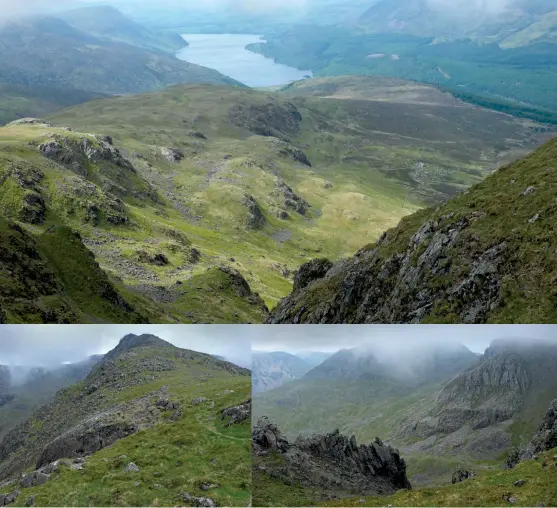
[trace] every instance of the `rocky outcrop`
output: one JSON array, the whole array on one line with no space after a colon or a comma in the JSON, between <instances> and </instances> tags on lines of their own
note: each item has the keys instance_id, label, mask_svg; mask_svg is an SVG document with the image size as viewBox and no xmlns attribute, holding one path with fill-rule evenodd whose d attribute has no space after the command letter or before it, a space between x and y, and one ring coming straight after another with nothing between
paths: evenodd
<instances>
[{"instance_id":1,"label":"rocky outcrop","mask_svg":"<svg viewBox=\"0 0 557 508\"><path fill-rule=\"evenodd\" d=\"M40 194L35 192L30 192L25 195L19 215L19 219L23 222L26 222L32 224L40 225L44 223L46 219L46 203Z\"/></svg>"},{"instance_id":2,"label":"rocky outcrop","mask_svg":"<svg viewBox=\"0 0 557 508\"><path fill-rule=\"evenodd\" d=\"M109 163L121 168L132 173L136 173L134 166L125 158L122 155L118 149L112 145L110 137L110 143L106 137L83 136L75 137L67 137L59 135L52 135L50 140L40 145L39 150L43 156L63 165L85 179L88 175L88 171L87 167L88 163L98 164L102 162Z\"/></svg>"},{"instance_id":3,"label":"rocky outcrop","mask_svg":"<svg viewBox=\"0 0 557 508\"><path fill-rule=\"evenodd\" d=\"M262 457L262 464L255 467L263 470L275 481L281 481L289 485L299 485L344 493L345 496L352 495L390 494L398 490L412 488L406 476L406 465L398 451L386 445L378 438L370 445L358 445L354 436L350 438L341 435L338 430L326 435L317 435L305 438L301 437L291 444L281 434L276 427L266 419L262 419L257 422L252 432L254 455ZM283 459L280 464L265 462L264 458L270 451L281 453Z\"/></svg>"},{"instance_id":4,"label":"rocky outcrop","mask_svg":"<svg viewBox=\"0 0 557 508\"><path fill-rule=\"evenodd\" d=\"M276 189L275 194L283 199L283 206L284 206L295 211L301 215L305 215L307 211L311 206L308 202L299 196L295 194L293 190L282 180L278 180Z\"/></svg>"},{"instance_id":5,"label":"rocky outcrop","mask_svg":"<svg viewBox=\"0 0 557 508\"><path fill-rule=\"evenodd\" d=\"M163 253L151 254L141 250L137 252L138 261L145 263L152 264L158 266L164 266L169 264L169 260Z\"/></svg>"},{"instance_id":6,"label":"rocky outcrop","mask_svg":"<svg viewBox=\"0 0 557 508\"><path fill-rule=\"evenodd\" d=\"M174 148L164 147L160 149L162 156L169 162L173 163L177 163L181 161L184 157L184 155L180 149Z\"/></svg>"},{"instance_id":7,"label":"rocky outcrop","mask_svg":"<svg viewBox=\"0 0 557 508\"><path fill-rule=\"evenodd\" d=\"M328 259L315 259L304 264L294 273L294 291L300 291L309 285L314 281L323 278L333 265Z\"/></svg>"},{"instance_id":8,"label":"rocky outcrop","mask_svg":"<svg viewBox=\"0 0 557 508\"><path fill-rule=\"evenodd\" d=\"M452 484L459 483L460 483L466 480L474 477L475 475L473 472L465 469L459 469L453 473L451 481Z\"/></svg>"},{"instance_id":9,"label":"rocky outcrop","mask_svg":"<svg viewBox=\"0 0 557 508\"><path fill-rule=\"evenodd\" d=\"M251 413L252 403L251 399L250 399L239 405L226 408L221 411L221 420L225 421L225 427L227 427L238 424L246 422L251 420Z\"/></svg>"},{"instance_id":10,"label":"rocky outcrop","mask_svg":"<svg viewBox=\"0 0 557 508\"><path fill-rule=\"evenodd\" d=\"M18 497L20 493L20 491L16 490L11 493L7 494L0 494L0 506L7 506L15 502Z\"/></svg>"},{"instance_id":11,"label":"rocky outcrop","mask_svg":"<svg viewBox=\"0 0 557 508\"><path fill-rule=\"evenodd\" d=\"M251 304L261 308L266 314L268 310L263 300L258 293L253 292L248 283L242 274L233 268L226 266L219 266L218 271L226 277L225 283L219 287L224 290L230 288L234 293L236 295L247 300Z\"/></svg>"},{"instance_id":12,"label":"rocky outcrop","mask_svg":"<svg viewBox=\"0 0 557 508\"><path fill-rule=\"evenodd\" d=\"M246 224L249 229L259 229L263 228L266 224L266 220L264 215L259 205L253 196L246 195L242 203L247 207L247 212Z\"/></svg>"},{"instance_id":13,"label":"rocky outcrop","mask_svg":"<svg viewBox=\"0 0 557 508\"><path fill-rule=\"evenodd\" d=\"M111 422L90 420L71 429L55 439L45 447L38 460L36 468L38 469L61 458L71 458L89 455L105 447L109 446L118 440L128 436L139 430L137 426L131 423L123 422Z\"/></svg>"},{"instance_id":14,"label":"rocky outcrop","mask_svg":"<svg viewBox=\"0 0 557 508\"><path fill-rule=\"evenodd\" d=\"M290 446L287 440L280 431L276 425L269 421L268 417L261 417L252 428L252 443L253 453L256 455L266 455L269 451L286 452Z\"/></svg>"},{"instance_id":15,"label":"rocky outcrop","mask_svg":"<svg viewBox=\"0 0 557 508\"><path fill-rule=\"evenodd\" d=\"M274 323L416 323L442 306L453 305L458 321L466 323L485 322L490 311L500 304L501 270L509 253L507 246L504 241L472 254L474 243L466 232L471 224L482 215L474 213L457 219L454 214L424 223L410 239L405 250L399 250L389 254L389 243L398 239L395 231L383 235L376 245L360 250L354 258L340 261L314 283L300 290L294 290L290 296L282 300L267 321ZM457 284L444 285L444 282L455 269L462 273ZM466 256L465 269L453 260L454 255Z\"/></svg>"},{"instance_id":16,"label":"rocky outcrop","mask_svg":"<svg viewBox=\"0 0 557 508\"><path fill-rule=\"evenodd\" d=\"M248 130L255 134L263 136L272 136L288 142L290 137L299 132L302 117L295 105L290 102L283 103L273 100L262 104L237 104L230 108L229 113L229 121L234 125L240 128Z\"/></svg>"},{"instance_id":17,"label":"rocky outcrop","mask_svg":"<svg viewBox=\"0 0 557 508\"><path fill-rule=\"evenodd\" d=\"M312 165L306 154L301 150L287 143L278 140L278 154L282 157L288 157L295 161L299 162L309 167L313 166Z\"/></svg>"}]
</instances>

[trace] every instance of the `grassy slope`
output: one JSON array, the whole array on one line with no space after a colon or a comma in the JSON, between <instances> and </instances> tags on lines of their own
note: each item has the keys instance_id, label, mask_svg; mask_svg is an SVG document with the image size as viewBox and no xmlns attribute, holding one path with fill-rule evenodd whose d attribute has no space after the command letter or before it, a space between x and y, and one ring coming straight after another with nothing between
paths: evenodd
<instances>
[{"instance_id":1,"label":"grassy slope","mask_svg":"<svg viewBox=\"0 0 557 508\"><path fill-rule=\"evenodd\" d=\"M184 409L182 418L175 422L162 422L119 441L87 458L83 471L73 471L63 466L47 484L22 490L14 506L24 506L29 496L37 496L35 504L43 506L145 506L152 505L175 506L180 504L180 494L184 492L203 497L214 497L220 505L247 506L250 498L250 424L245 424L224 428L219 415L220 409L241 403L251 395L250 376L233 376L225 371L210 367L202 360L183 362L175 362L177 369L153 373L155 380L128 385L121 391L100 388L105 397L100 404L95 396L73 406L73 413L69 412L68 405L83 388L83 382L75 385L63 394L58 395L55 410L50 412L51 417L33 427L33 431L39 435L46 431L46 426L56 433L73 418L77 421L86 414L141 397L166 387L168 398L181 404ZM138 376L133 369L138 359L173 357L160 348L145 347L137 350L133 359L120 360L119 372L133 380ZM207 405L190 406L191 399L204 396L216 403L212 409ZM124 473L123 469L130 462L136 463L142 471L134 474ZM199 483L219 483L222 487L206 492L200 490ZM11 492L14 488L4 487L1 492ZM139 480L139 487L133 484Z\"/></svg>"},{"instance_id":2,"label":"grassy slope","mask_svg":"<svg viewBox=\"0 0 557 508\"><path fill-rule=\"evenodd\" d=\"M90 92L55 88L37 87L30 87L6 84L0 84L0 125L2 125L22 117L42 116L67 107L78 104L101 97L103 95Z\"/></svg>"},{"instance_id":3,"label":"grassy slope","mask_svg":"<svg viewBox=\"0 0 557 508\"><path fill-rule=\"evenodd\" d=\"M403 506L506 506L510 503L502 497L506 495L516 499L515 506L555 506L557 502L557 490L555 486L555 477L557 470L557 462L554 458L556 449L539 455L539 459L522 462L514 469L502 471L491 471L479 472L476 477L458 484L435 488L418 489L410 491L400 491L393 495L383 498L365 498L363 504L359 498L326 503L327 506L383 506L388 505ZM516 480L526 480L525 484L520 487L512 485ZM542 467L543 460L547 458L548 466Z\"/></svg>"},{"instance_id":4,"label":"grassy slope","mask_svg":"<svg viewBox=\"0 0 557 508\"><path fill-rule=\"evenodd\" d=\"M118 236L114 244L126 255L152 237L161 245L160 228L170 226L181 230L203 254L201 264L194 269L194 274L218 262L230 263L244 274L253 288L262 294L269 306L290 290L290 281L280 273L283 268L292 270L308 259L322 253L336 259L351 254L364 238L373 239L403 216L415 210L426 200L437 200L483 177L486 168L524 153L537 141L525 124L472 107L441 104L410 104L407 96L395 101L354 101L305 98L295 101L304 119L299 133L290 139L305 151L314 165L311 169L278 156L274 141L233 127L228 118L228 108L235 104L260 105L271 102L282 104L280 96L252 91L201 86L175 87L157 94L98 101L62 112L51 118L56 125L67 125L83 132L109 133L126 153L139 152L152 167L141 161L133 162L167 200L162 215L160 210L145 203L130 205L128 210L140 229L109 231ZM275 191L274 175L279 175L300 195L311 203L312 209L306 218L292 212L288 221L276 219L273 211L278 201L269 196ZM240 202L246 191L254 196L263 210L269 224L261 231L245 230L245 210ZM174 269L184 262L179 255L169 254L174 270L156 269L162 283L173 283L190 275ZM180 165L166 163L157 153L159 146L178 146L187 155ZM94 248L103 267L110 269L110 253L101 247ZM427 168L424 175L413 175L418 161L424 161ZM188 138L189 131L201 131L208 140ZM189 217L175 208L177 204L189 210ZM464 129L468 140L466 145L460 144ZM325 188L326 182L332 182L333 188Z\"/></svg>"},{"instance_id":5,"label":"grassy slope","mask_svg":"<svg viewBox=\"0 0 557 508\"><path fill-rule=\"evenodd\" d=\"M455 485L447 484L441 486L426 488L419 487L409 491L400 491L391 496L345 498L332 501L323 501L322 492L297 486L288 486L272 481L266 474L254 471L254 503L259 506L397 506L461 506L465 507L478 506L509 506L509 502L502 498L506 495L516 499L515 506L555 506L557 502L557 491L554 480L557 468L557 464L554 458L556 449L540 455L538 460L524 461L512 470L483 470L473 469L478 475L474 478ZM519 479L527 481L520 488L512 484ZM548 459L548 467L542 468L544 458ZM451 470L456 469L455 464L451 464Z\"/></svg>"}]
</instances>

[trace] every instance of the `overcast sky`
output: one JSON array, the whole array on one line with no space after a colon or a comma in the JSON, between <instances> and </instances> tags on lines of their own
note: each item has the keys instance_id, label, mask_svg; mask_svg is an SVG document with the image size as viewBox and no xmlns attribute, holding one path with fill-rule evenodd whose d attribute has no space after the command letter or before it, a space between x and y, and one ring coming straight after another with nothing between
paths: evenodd
<instances>
[{"instance_id":1,"label":"overcast sky","mask_svg":"<svg viewBox=\"0 0 557 508\"><path fill-rule=\"evenodd\" d=\"M160 9L170 9L187 13L192 12L209 10L245 14L268 12L287 9L295 12L305 10L311 7L319 9L320 0L174 0L116 0L0 0L0 20L12 18L18 16L63 10L90 5L109 4L124 10L132 16L135 10L141 10L145 7L152 9L154 4ZM512 6L515 0L427 0L431 8L442 10L455 16L479 12L493 14L499 13ZM379 0L369 0L370 7ZM345 0L348 5L350 0Z\"/></svg>"},{"instance_id":2,"label":"overcast sky","mask_svg":"<svg viewBox=\"0 0 557 508\"><path fill-rule=\"evenodd\" d=\"M251 332L253 349L261 351L283 351L293 353L312 351L335 352L340 349L358 347L375 343L392 345L399 348L404 348L406 344L423 344L449 341L463 344L473 351L483 353L492 340L500 338L548 339L557 340L557 325L276 325L266 327L258 333Z\"/></svg>"},{"instance_id":3,"label":"overcast sky","mask_svg":"<svg viewBox=\"0 0 557 508\"><path fill-rule=\"evenodd\" d=\"M79 361L93 354L104 354L114 348L122 337L130 333L138 335L145 333L153 334L179 347L222 356L232 362L245 367L251 367L251 347L249 338L240 333L234 333L233 326L207 325L1 325L0 330L0 364L9 365L23 365L44 366Z\"/></svg>"}]
</instances>

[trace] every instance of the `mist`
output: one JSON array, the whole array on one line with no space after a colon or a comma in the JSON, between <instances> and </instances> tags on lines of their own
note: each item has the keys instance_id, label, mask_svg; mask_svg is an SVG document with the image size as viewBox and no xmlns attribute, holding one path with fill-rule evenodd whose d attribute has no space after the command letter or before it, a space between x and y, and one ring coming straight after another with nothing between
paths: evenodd
<instances>
[{"instance_id":1,"label":"mist","mask_svg":"<svg viewBox=\"0 0 557 508\"><path fill-rule=\"evenodd\" d=\"M473 13L480 14L496 14L504 11L511 7L515 0L427 0L430 7L437 10L447 11L456 16Z\"/></svg>"},{"instance_id":2,"label":"mist","mask_svg":"<svg viewBox=\"0 0 557 508\"><path fill-rule=\"evenodd\" d=\"M53 13L81 6L80 2L76 0L57 0L54 2L47 0L0 0L0 22L19 18L21 17Z\"/></svg>"},{"instance_id":3,"label":"mist","mask_svg":"<svg viewBox=\"0 0 557 508\"><path fill-rule=\"evenodd\" d=\"M191 325L75 325L3 325L0 329L0 365L17 366L50 367L60 366L66 363L77 363L93 355L104 354L113 349L125 335L132 333L137 335L146 334L155 335L178 347L223 357L229 361L243 367L249 367L251 363L251 346L249 341L240 336L230 339L234 334L230 329L228 335L210 327Z\"/></svg>"},{"instance_id":4,"label":"mist","mask_svg":"<svg viewBox=\"0 0 557 508\"><path fill-rule=\"evenodd\" d=\"M376 325L280 325L253 334L252 346L254 350L270 352L275 351L289 352L294 354L309 351L335 352L342 349L363 348L371 348L379 355L386 357L391 354L402 355L413 355L416 349L422 350L441 345L455 347L463 345L475 353L484 353L493 340L509 337L517 337L524 341L543 339L554 341L557 334L557 325Z\"/></svg>"}]
</instances>

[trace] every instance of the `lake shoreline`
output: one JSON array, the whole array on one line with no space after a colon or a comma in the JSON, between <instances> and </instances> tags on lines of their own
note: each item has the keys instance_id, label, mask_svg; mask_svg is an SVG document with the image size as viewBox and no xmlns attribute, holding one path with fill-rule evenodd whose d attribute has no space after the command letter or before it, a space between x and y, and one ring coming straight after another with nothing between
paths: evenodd
<instances>
[{"instance_id":1,"label":"lake shoreline","mask_svg":"<svg viewBox=\"0 0 557 508\"><path fill-rule=\"evenodd\" d=\"M213 69L252 88L263 88L283 86L293 82L313 76L310 70L302 70L278 63L273 59L249 50L248 45L265 42L263 36L251 34L180 34L188 45L175 54L178 59Z\"/></svg>"}]
</instances>

